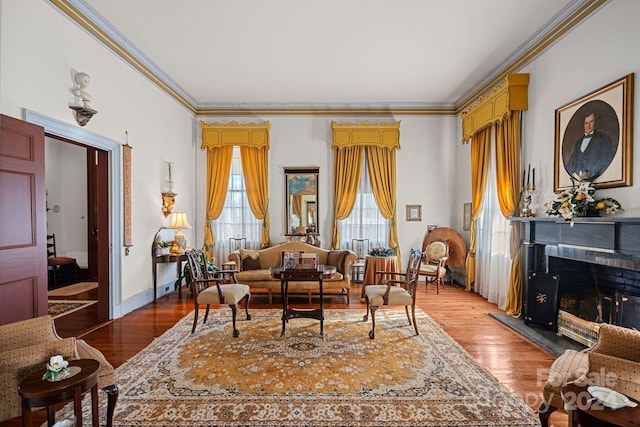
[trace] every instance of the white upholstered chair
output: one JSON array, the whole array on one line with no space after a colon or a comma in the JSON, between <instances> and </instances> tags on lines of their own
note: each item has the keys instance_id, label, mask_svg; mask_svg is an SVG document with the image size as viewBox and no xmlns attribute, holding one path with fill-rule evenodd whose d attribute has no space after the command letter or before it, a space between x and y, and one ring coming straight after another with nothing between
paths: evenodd
<instances>
[{"instance_id":1,"label":"white upholstered chair","mask_svg":"<svg viewBox=\"0 0 640 427\"><path fill-rule=\"evenodd\" d=\"M439 295L439 288L444 286L444 276L447 274L446 265L449 253L449 247L446 242L437 240L428 244L425 250L419 272L420 275L426 276L428 285L428 281L434 281L436 285L436 290Z\"/></svg>"}]
</instances>

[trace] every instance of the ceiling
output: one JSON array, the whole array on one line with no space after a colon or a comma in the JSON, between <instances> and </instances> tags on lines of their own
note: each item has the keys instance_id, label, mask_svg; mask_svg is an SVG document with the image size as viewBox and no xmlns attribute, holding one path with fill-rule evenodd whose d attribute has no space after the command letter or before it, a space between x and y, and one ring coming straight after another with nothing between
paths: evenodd
<instances>
[{"instance_id":1,"label":"ceiling","mask_svg":"<svg viewBox=\"0 0 640 427\"><path fill-rule=\"evenodd\" d=\"M181 103L198 114L245 110L346 109L383 109L450 113L492 85L507 72L515 71L534 55L602 4L603 0L204 0L49 0Z\"/></svg>"}]
</instances>

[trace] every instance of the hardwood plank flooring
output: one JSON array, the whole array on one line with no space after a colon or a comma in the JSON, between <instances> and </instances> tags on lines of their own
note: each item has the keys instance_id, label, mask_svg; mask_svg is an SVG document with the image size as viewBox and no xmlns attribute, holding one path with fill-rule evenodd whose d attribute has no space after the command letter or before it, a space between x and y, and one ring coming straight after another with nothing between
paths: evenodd
<instances>
[{"instance_id":1,"label":"hardwood plank flooring","mask_svg":"<svg viewBox=\"0 0 640 427\"><path fill-rule=\"evenodd\" d=\"M546 371L554 360L554 356L489 316L489 312L501 312L496 306L474 293L448 285L436 295L434 285L420 283L416 304L435 320L483 366L508 388L518 395L536 411L540 402L542 387ZM185 291L180 299L176 290L120 318L95 326L85 333L78 333L78 325L82 324L82 309L76 316L73 322L55 320L60 336L80 336L93 346L99 349L116 368L145 347L193 309L193 300ZM360 285L353 285L351 291L350 303L346 303L344 297L331 297L326 299L325 308L361 308L364 315L365 305L359 301ZM250 307L257 308L279 308L279 299L274 299L274 305L268 305L266 295L253 294ZM567 415L557 410L551 417L550 424L556 427L567 427ZM19 426L20 418L0 424L0 426ZM294 301L297 307L305 307L306 296ZM91 324L91 313L87 311L87 325Z\"/></svg>"}]
</instances>

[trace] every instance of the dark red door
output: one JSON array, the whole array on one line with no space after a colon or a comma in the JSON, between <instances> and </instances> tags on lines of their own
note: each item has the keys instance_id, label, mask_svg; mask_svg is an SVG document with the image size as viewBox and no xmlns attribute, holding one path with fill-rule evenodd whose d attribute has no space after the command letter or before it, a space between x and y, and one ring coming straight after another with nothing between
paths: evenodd
<instances>
[{"instance_id":1,"label":"dark red door","mask_svg":"<svg viewBox=\"0 0 640 427\"><path fill-rule=\"evenodd\" d=\"M47 290L46 219L44 153L44 128L4 115L0 115L0 325L48 314Z\"/></svg>"}]
</instances>

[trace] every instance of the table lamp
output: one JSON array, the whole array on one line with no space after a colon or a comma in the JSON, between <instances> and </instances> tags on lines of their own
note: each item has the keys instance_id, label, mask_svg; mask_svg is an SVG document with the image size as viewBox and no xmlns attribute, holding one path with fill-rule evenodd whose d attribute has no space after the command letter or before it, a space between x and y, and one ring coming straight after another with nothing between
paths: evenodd
<instances>
[{"instance_id":1,"label":"table lamp","mask_svg":"<svg viewBox=\"0 0 640 427\"><path fill-rule=\"evenodd\" d=\"M184 251L186 240L185 236L182 232L182 229L192 229L188 222L186 212L177 211L172 213L171 221L167 229L175 229L177 230L174 237L174 240L178 248L175 252L179 253L183 253Z\"/></svg>"}]
</instances>

